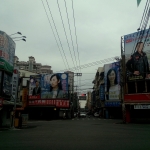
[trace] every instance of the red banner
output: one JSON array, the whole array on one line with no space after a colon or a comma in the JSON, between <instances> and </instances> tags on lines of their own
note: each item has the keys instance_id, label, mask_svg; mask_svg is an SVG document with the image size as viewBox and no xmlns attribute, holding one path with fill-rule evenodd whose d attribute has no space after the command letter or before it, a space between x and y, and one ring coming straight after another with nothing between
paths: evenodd
<instances>
[{"instance_id":1,"label":"red banner","mask_svg":"<svg viewBox=\"0 0 150 150\"><path fill-rule=\"evenodd\" d=\"M31 98L31 100L40 99L40 95L35 95L37 96L28 96L29 101Z\"/></svg>"},{"instance_id":2,"label":"red banner","mask_svg":"<svg viewBox=\"0 0 150 150\"><path fill-rule=\"evenodd\" d=\"M43 106L53 106L61 108L65 108L63 107L68 108L69 106L69 100L44 100L38 99L40 100L29 100L29 101L28 105L31 106L40 106L38 105Z\"/></svg>"},{"instance_id":3,"label":"red banner","mask_svg":"<svg viewBox=\"0 0 150 150\"><path fill-rule=\"evenodd\" d=\"M0 106L4 105L3 104L3 100L4 99L0 98Z\"/></svg>"},{"instance_id":4,"label":"red banner","mask_svg":"<svg viewBox=\"0 0 150 150\"><path fill-rule=\"evenodd\" d=\"M149 104L150 100L150 94L146 93L142 94L126 94L124 97L124 102L127 103L142 103L145 102L143 103L148 102Z\"/></svg>"}]
</instances>

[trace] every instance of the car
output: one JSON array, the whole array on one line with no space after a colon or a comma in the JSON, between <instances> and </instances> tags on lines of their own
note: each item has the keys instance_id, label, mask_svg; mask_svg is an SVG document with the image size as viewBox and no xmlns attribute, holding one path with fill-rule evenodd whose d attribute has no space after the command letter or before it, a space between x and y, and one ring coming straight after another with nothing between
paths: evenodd
<instances>
[{"instance_id":1,"label":"car","mask_svg":"<svg viewBox=\"0 0 150 150\"><path fill-rule=\"evenodd\" d=\"M80 112L80 117L86 117L86 113L84 112Z\"/></svg>"}]
</instances>

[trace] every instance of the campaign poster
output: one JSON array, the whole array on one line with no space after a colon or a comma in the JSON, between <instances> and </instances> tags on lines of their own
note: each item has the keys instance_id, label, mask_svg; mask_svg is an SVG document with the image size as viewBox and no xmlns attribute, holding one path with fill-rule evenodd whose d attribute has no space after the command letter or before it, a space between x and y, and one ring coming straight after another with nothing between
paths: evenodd
<instances>
[{"instance_id":1,"label":"campaign poster","mask_svg":"<svg viewBox=\"0 0 150 150\"><path fill-rule=\"evenodd\" d=\"M126 71L127 79L129 80L142 79L146 79L144 78L150 79L149 73L150 75L150 29L146 29L148 30L144 30L137 32L133 32L135 33L128 34L124 36L124 45L125 57Z\"/></svg>"},{"instance_id":2,"label":"campaign poster","mask_svg":"<svg viewBox=\"0 0 150 150\"><path fill-rule=\"evenodd\" d=\"M37 97L38 98L40 98L41 92L41 84L40 86L41 82L41 75L32 75L30 76L29 91L29 99L32 99L33 97L33 99Z\"/></svg>"},{"instance_id":3,"label":"campaign poster","mask_svg":"<svg viewBox=\"0 0 150 150\"><path fill-rule=\"evenodd\" d=\"M104 67L104 71L105 87L105 100L108 101L119 101L120 99L120 71L119 73L120 63L118 62L113 62L115 63L105 64Z\"/></svg>"},{"instance_id":4,"label":"campaign poster","mask_svg":"<svg viewBox=\"0 0 150 150\"><path fill-rule=\"evenodd\" d=\"M4 70L12 73L13 71L13 65L14 61L15 49L16 45L15 43L10 36L8 36L5 32L1 31L0 32L0 69L3 69Z\"/></svg>"},{"instance_id":5,"label":"campaign poster","mask_svg":"<svg viewBox=\"0 0 150 150\"><path fill-rule=\"evenodd\" d=\"M8 75L9 74L4 73L3 82L3 96L8 98L9 97L10 99L12 92L12 76Z\"/></svg>"},{"instance_id":6,"label":"campaign poster","mask_svg":"<svg viewBox=\"0 0 150 150\"><path fill-rule=\"evenodd\" d=\"M41 77L41 99L68 99L68 74L66 73L57 73L55 74L42 74Z\"/></svg>"}]
</instances>

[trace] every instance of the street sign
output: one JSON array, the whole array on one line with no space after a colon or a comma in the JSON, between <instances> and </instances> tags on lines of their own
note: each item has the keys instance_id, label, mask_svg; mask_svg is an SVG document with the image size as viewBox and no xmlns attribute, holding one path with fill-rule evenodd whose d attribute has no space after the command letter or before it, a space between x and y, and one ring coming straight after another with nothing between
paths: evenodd
<instances>
[{"instance_id":1,"label":"street sign","mask_svg":"<svg viewBox=\"0 0 150 150\"><path fill-rule=\"evenodd\" d=\"M75 73L75 76L82 76L82 73Z\"/></svg>"}]
</instances>

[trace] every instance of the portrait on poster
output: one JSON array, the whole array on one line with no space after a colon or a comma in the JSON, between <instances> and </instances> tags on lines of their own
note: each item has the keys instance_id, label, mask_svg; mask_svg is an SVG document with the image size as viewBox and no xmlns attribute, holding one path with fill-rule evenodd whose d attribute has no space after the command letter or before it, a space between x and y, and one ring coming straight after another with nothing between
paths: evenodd
<instances>
[{"instance_id":1,"label":"portrait on poster","mask_svg":"<svg viewBox=\"0 0 150 150\"><path fill-rule=\"evenodd\" d=\"M119 62L114 62L116 63L106 64L104 68L105 70L104 69L105 73L104 71L105 77L105 100L119 100L120 98L120 83L119 85L120 81L119 68L120 63L119 65Z\"/></svg>"}]
</instances>

